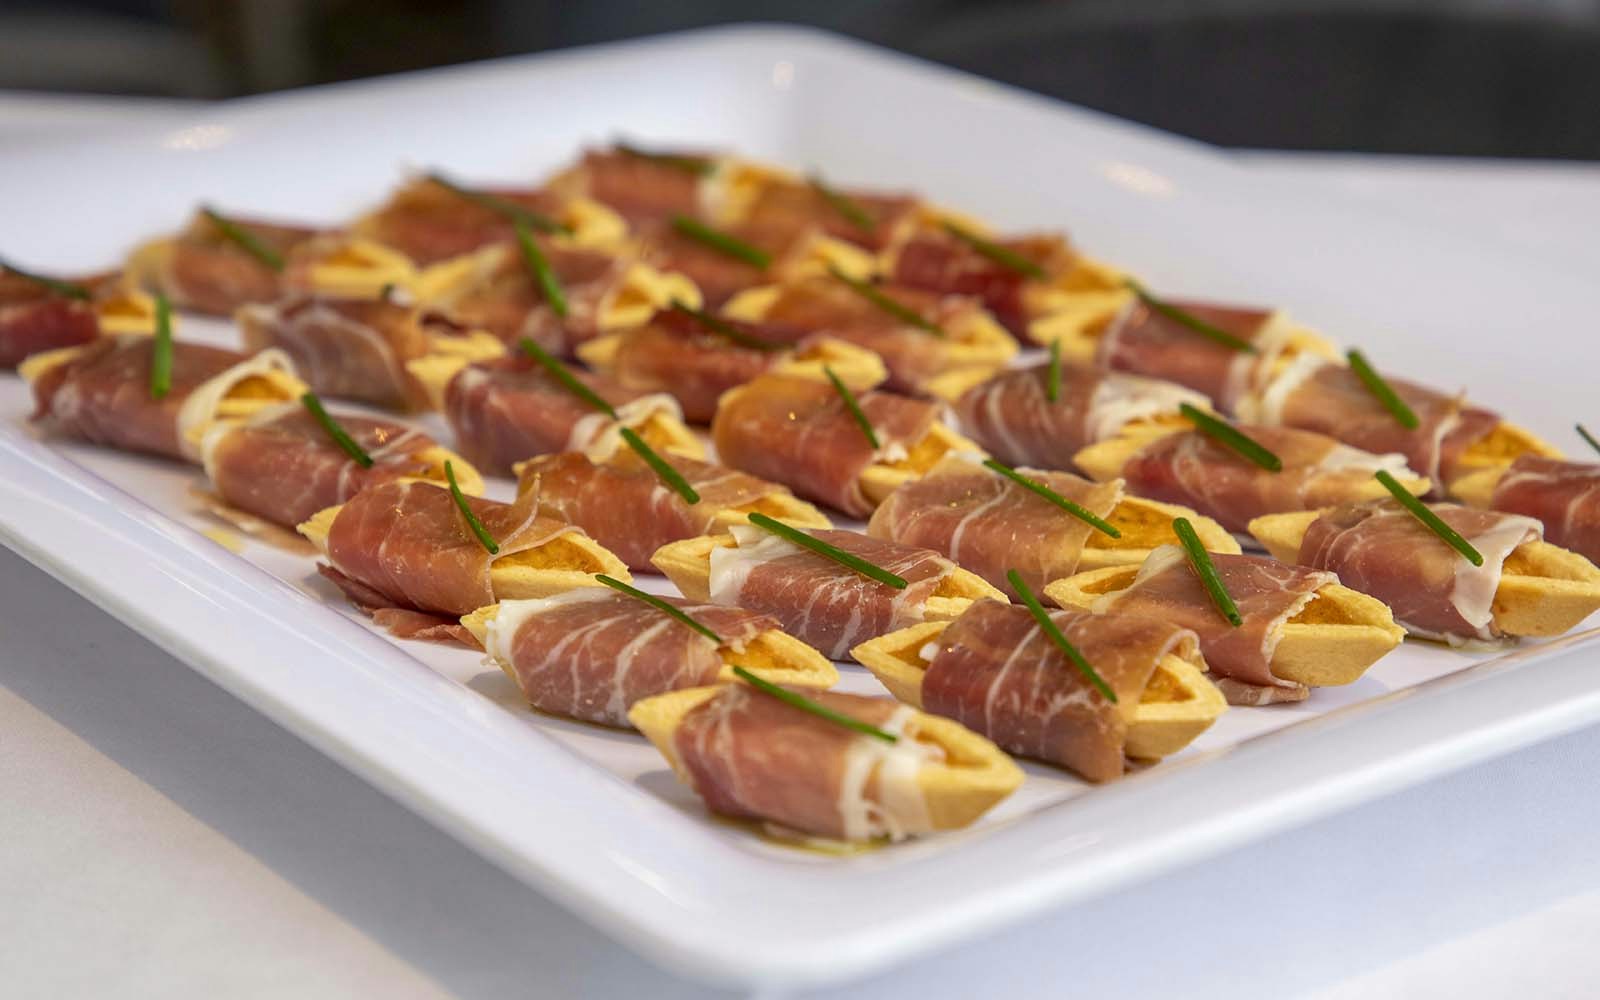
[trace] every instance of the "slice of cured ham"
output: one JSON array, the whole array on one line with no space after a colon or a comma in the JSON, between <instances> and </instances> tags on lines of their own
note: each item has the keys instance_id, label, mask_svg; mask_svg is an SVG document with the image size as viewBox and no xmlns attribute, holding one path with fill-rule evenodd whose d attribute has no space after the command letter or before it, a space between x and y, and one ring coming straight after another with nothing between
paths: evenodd
<instances>
[{"instance_id":1,"label":"slice of cured ham","mask_svg":"<svg viewBox=\"0 0 1600 1000\"><path fill-rule=\"evenodd\" d=\"M93 302L64 296L31 279L0 268L0 368L12 368L31 354L88 343L99 335L99 324Z\"/></svg>"},{"instance_id":2,"label":"slice of cured ham","mask_svg":"<svg viewBox=\"0 0 1600 1000\"><path fill-rule=\"evenodd\" d=\"M609 207L634 226L669 219L676 215L699 215L711 191L717 161L709 155L692 151L652 151L659 155L642 156L616 148L586 150L579 163L552 181L551 187L566 194L585 196Z\"/></svg>"},{"instance_id":3,"label":"slice of cured ham","mask_svg":"<svg viewBox=\"0 0 1600 1000\"><path fill-rule=\"evenodd\" d=\"M275 301L287 290L288 267L274 268L234 240L203 214L197 214L183 231L171 238L137 251L129 268L149 290L163 292L177 307L211 315L229 316L242 305ZM318 229L231 216L228 220L287 262L293 250L318 236Z\"/></svg>"},{"instance_id":4,"label":"slice of cured ham","mask_svg":"<svg viewBox=\"0 0 1600 1000\"><path fill-rule=\"evenodd\" d=\"M895 254L891 278L898 284L938 293L976 297L992 315L1015 334L1023 334L1031 317L1026 297L1030 284L1053 284L1065 279L1076 266L1078 257L1062 237L1042 234L995 240L996 245L1036 265L1046 276L1042 282L989 257L967 242L943 230L921 231L900 246Z\"/></svg>"},{"instance_id":5,"label":"slice of cured ham","mask_svg":"<svg viewBox=\"0 0 1600 1000\"><path fill-rule=\"evenodd\" d=\"M824 194L817 185L784 180L774 180L761 185L742 212L741 219L758 225L785 226L796 229L816 226L829 236L875 250L884 249L900 228L912 218L919 204L914 196L839 189L835 193L845 199L864 216L864 220L855 219Z\"/></svg>"},{"instance_id":6,"label":"slice of cured ham","mask_svg":"<svg viewBox=\"0 0 1600 1000\"><path fill-rule=\"evenodd\" d=\"M1101 336L1097 360L1102 367L1172 382L1199 392L1225 412L1233 412L1238 402L1267 376L1284 345L1285 335L1273 312L1256 308L1172 300L1168 304L1203 322L1254 346L1254 352L1237 349L1207 336L1134 297L1114 319Z\"/></svg>"},{"instance_id":7,"label":"slice of cured ham","mask_svg":"<svg viewBox=\"0 0 1600 1000\"><path fill-rule=\"evenodd\" d=\"M363 235L407 255L417 266L427 266L495 244L513 241L516 235L512 218L424 178L401 187L383 207L360 223ZM553 219L558 217L565 200L553 192L536 188L495 188L475 189L491 197Z\"/></svg>"},{"instance_id":8,"label":"slice of cured ham","mask_svg":"<svg viewBox=\"0 0 1600 1000\"><path fill-rule=\"evenodd\" d=\"M774 346L774 350L746 345L708 330L692 316L671 310L660 313L648 324L622 335L609 367L619 383L641 391L665 391L678 400L687 421L708 423L715 414L721 394L774 369L809 337L806 330L774 323L752 323L723 319L746 336Z\"/></svg>"},{"instance_id":9,"label":"slice of cured ham","mask_svg":"<svg viewBox=\"0 0 1600 1000\"><path fill-rule=\"evenodd\" d=\"M1585 464L1525 454L1518 457L1500 479L1494 491L1491 505L1495 510L1534 517L1543 523L1545 539L1600 563L1600 464Z\"/></svg>"}]
</instances>

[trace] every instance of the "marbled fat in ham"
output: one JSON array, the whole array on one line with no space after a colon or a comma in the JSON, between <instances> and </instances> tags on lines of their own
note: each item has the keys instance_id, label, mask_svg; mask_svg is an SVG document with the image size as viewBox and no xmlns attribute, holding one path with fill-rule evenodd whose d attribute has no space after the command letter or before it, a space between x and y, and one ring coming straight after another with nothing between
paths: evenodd
<instances>
[{"instance_id":1,"label":"marbled fat in ham","mask_svg":"<svg viewBox=\"0 0 1600 1000\"><path fill-rule=\"evenodd\" d=\"M1257 386L1282 348L1281 337L1272 332L1272 312L1261 309L1172 300L1168 304L1255 347L1255 352L1239 350L1217 341L1135 298L1116 316L1102 335L1096 360L1104 368L1173 382L1203 394L1224 412L1232 412L1240 399Z\"/></svg>"},{"instance_id":2,"label":"marbled fat in ham","mask_svg":"<svg viewBox=\"0 0 1600 1000\"><path fill-rule=\"evenodd\" d=\"M1498 481L1490 506L1495 510L1532 517L1543 523L1545 539L1600 563L1600 464L1587 464L1525 454L1516 459Z\"/></svg>"}]
</instances>

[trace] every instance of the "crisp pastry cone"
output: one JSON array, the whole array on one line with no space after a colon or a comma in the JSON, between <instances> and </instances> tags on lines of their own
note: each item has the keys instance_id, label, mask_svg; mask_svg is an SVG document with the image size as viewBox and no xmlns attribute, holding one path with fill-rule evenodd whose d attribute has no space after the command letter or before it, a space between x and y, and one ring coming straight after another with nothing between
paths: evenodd
<instances>
[{"instance_id":1,"label":"crisp pastry cone","mask_svg":"<svg viewBox=\"0 0 1600 1000\"><path fill-rule=\"evenodd\" d=\"M490 565L491 588L497 600L542 598L552 596L582 586L603 586L594 579L596 574L605 574L624 581L633 579L624 563L614 554L578 529L561 534L540 546L496 558ZM297 531L314 545L320 554L326 555L329 532L342 504L318 512L297 527Z\"/></svg>"},{"instance_id":2,"label":"crisp pastry cone","mask_svg":"<svg viewBox=\"0 0 1600 1000\"><path fill-rule=\"evenodd\" d=\"M934 423L926 434L909 448L905 457L889 462L874 462L861 473L860 481L864 494L874 506L882 503L895 489L923 475L934 466L947 454L953 452L982 452L977 444L957 433L941 421Z\"/></svg>"},{"instance_id":3,"label":"crisp pastry cone","mask_svg":"<svg viewBox=\"0 0 1600 1000\"><path fill-rule=\"evenodd\" d=\"M1509 636L1544 637L1563 635L1600 608L1600 569L1583 556L1543 541L1531 541L1515 548L1506 559L1492 609L1494 627ZM1310 525L1321 515L1316 511L1259 516L1249 524L1250 533L1278 560L1296 563L1301 544Z\"/></svg>"},{"instance_id":4,"label":"crisp pastry cone","mask_svg":"<svg viewBox=\"0 0 1600 1000\"><path fill-rule=\"evenodd\" d=\"M153 335L157 324L156 316L157 309L154 297L131 283L123 281L114 293L97 297L93 302L100 331L103 335L136 334ZM175 313L170 316L171 327L175 334L178 328L179 318Z\"/></svg>"},{"instance_id":5,"label":"crisp pastry cone","mask_svg":"<svg viewBox=\"0 0 1600 1000\"><path fill-rule=\"evenodd\" d=\"M914 726L915 738L938 745L944 752L944 761L925 763L917 774L933 828L940 830L956 829L970 825L1021 785L1023 773L1012 759L988 740L953 721L919 712L909 726ZM690 781L676 752L674 734L689 712L721 691L721 686L708 686L677 691L642 700L629 711L629 720L653 743L685 784Z\"/></svg>"},{"instance_id":6,"label":"crisp pastry cone","mask_svg":"<svg viewBox=\"0 0 1600 1000\"><path fill-rule=\"evenodd\" d=\"M1139 566L1154 548L1168 544L1181 544L1172 526L1177 517L1188 518L1204 548L1211 552L1238 554L1241 550L1238 541L1221 524L1186 507L1138 497L1124 496L1105 519L1121 533L1116 539L1097 530L1090 531L1079 559L1078 570L1083 571L1112 567Z\"/></svg>"},{"instance_id":7,"label":"crisp pastry cone","mask_svg":"<svg viewBox=\"0 0 1600 1000\"><path fill-rule=\"evenodd\" d=\"M1455 479L1449 486L1450 495L1464 504L1482 509L1490 508L1495 490L1507 470L1506 466L1493 466L1485 468L1481 468Z\"/></svg>"},{"instance_id":8,"label":"crisp pastry cone","mask_svg":"<svg viewBox=\"0 0 1600 1000\"><path fill-rule=\"evenodd\" d=\"M341 298L379 298L390 288L412 290L418 273L411 260L403 254L383 245L361 237L348 237L326 250L317 253L308 266L304 280L312 293Z\"/></svg>"},{"instance_id":9,"label":"crisp pastry cone","mask_svg":"<svg viewBox=\"0 0 1600 1000\"><path fill-rule=\"evenodd\" d=\"M652 557L651 563L671 580L689 600L710 601L711 552L718 547L734 547L737 541L729 534L702 536L669 543L658 549ZM986 581L967 570L955 567L939 584L925 606L924 617L929 620L949 620L957 617L976 600L986 599L1007 600L1005 595Z\"/></svg>"},{"instance_id":10,"label":"crisp pastry cone","mask_svg":"<svg viewBox=\"0 0 1600 1000\"><path fill-rule=\"evenodd\" d=\"M825 368L830 369L854 392L865 392L882 383L888 375L885 365L875 353L851 343L831 337L821 337L799 349L781 351L781 359L771 372L826 381ZM618 331L587 341L576 348L577 356L592 368L611 374L618 353L629 331Z\"/></svg>"},{"instance_id":11,"label":"crisp pastry cone","mask_svg":"<svg viewBox=\"0 0 1600 1000\"><path fill-rule=\"evenodd\" d=\"M839 681L837 667L817 650L777 629L769 629L755 636L741 653L725 647L718 650L724 663L718 682L734 682L733 666L741 666L770 683L827 690ZM461 622L485 648L486 624L498 615L499 605L495 604L477 610L461 618ZM515 683L517 679L509 663L496 659L496 663Z\"/></svg>"},{"instance_id":12,"label":"crisp pastry cone","mask_svg":"<svg viewBox=\"0 0 1600 1000\"><path fill-rule=\"evenodd\" d=\"M1564 458L1560 450L1519 425L1502 421L1486 435L1468 446L1457 460L1456 465L1460 473L1451 482L1443 484L1450 495L1465 498L1458 490L1464 487L1467 491L1482 490L1476 483L1487 482L1490 494L1504 471L1522 454L1529 453L1550 458ZM1492 479L1472 479L1485 474L1492 475Z\"/></svg>"},{"instance_id":13,"label":"crisp pastry cone","mask_svg":"<svg viewBox=\"0 0 1600 1000\"><path fill-rule=\"evenodd\" d=\"M1376 599L1338 584L1327 584L1317 590L1315 599L1281 626L1281 634L1269 667L1274 677L1309 687L1337 686L1355 682L1377 660L1400 644L1406 632L1395 623L1388 607ZM1133 583L1139 569L1136 565L1083 572L1048 584L1043 592L1060 607L1088 611L1103 596L1123 590Z\"/></svg>"},{"instance_id":14,"label":"crisp pastry cone","mask_svg":"<svg viewBox=\"0 0 1600 1000\"><path fill-rule=\"evenodd\" d=\"M1193 661L1175 653L1165 654L1137 703L1119 705L1128 727L1124 754L1134 759L1155 760L1180 751L1211 726L1228 707L1225 698L1204 674L1204 662L1196 651ZM921 654L928 644L938 642L949 622L933 621L911 626L873 639L852 648L851 656L867 668L898 699L921 710L922 679L930 663Z\"/></svg>"}]
</instances>

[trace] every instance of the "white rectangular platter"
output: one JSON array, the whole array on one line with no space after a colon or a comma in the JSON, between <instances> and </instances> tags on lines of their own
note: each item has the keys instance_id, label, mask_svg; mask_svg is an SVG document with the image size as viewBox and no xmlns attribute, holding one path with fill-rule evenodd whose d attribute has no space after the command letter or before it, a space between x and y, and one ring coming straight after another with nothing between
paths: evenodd
<instances>
[{"instance_id":1,"label":"white rectangular platter","mask_svg":"<svg viewBox=\"0 0 1600 1000\"><path fill-rule=\"evenodd\" d=\"M858 976L1465 764L1600 719L1600 630L1494 657L1409 643L1351 688L1319 691L1305 704L1231 712L1185 755L1087 795L1082 783L1033 765L1021 791L971 830L843 859L796 852L710 820L639 737L531 714L503 676L465 651L391 641L351 614L307 559L221 530L192 497L197 470L42 439L26 424L27 390L9 375L0 380L0 539L234 693L605 930L679 971L724 983L800 987ZM571 157L582 144L616 137L723 147L799 167L819 165L837 182L911 188L1010 228L1065 228L1098 255L1138 271L1163 291L1283 305L1336 340L1363 345L1389 369L1454 386L1558 442L1592 399L1586 329L1600 312L1600 289L1576 265L1562 272L1248 174L1212 149L815 33L762 27L702 33L223 104L179 128L9 154L0 163L0 248L41 268L108 265L138 240L174 226L201 198L267 216L321 220L347 217L383 195L406 167L438 166L475 180L531 181ZM186 321L182 336L229 342L226 325ZM843 667L847 690L880 691L862 669Z\"/></svg>"}]
</instances>

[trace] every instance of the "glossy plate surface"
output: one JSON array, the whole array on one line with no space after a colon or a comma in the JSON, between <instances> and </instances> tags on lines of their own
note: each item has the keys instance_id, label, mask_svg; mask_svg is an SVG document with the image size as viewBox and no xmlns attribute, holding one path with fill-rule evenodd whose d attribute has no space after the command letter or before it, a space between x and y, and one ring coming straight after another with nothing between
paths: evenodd
<instances>
[{"instance_id":1,"label":"glossy plate surface","mask_svg":"<svg viewBox=\"0 0 1600 1000\"><path fill-rule=\"evenodd\" d=\"M1080 783L1031 764L1024 789L972 830L844 859L794 852L709 820L638 737L530 714L503 677L467 652L388 641L348 612L303 556L245 539L206 516L193 494L196 470L42 440L26 423L26 388L0 377L0 539L400 800L646 954L687 973L727 983L797 986L858 976L1413 782L1600 718L1600 634L1584 634L1495 657L1408 644L1353 687L1319 692L1307 704L1229 713L1190 753L1086 796ZM1472 393L1559 443L1592 395L1586 339L1600 296L1588 274L1536 264L1247 173L1212 149L808 31L760 28L701 33L224 104L178 129L9 154L0 163L0 188L12 196L0 221L0 247L38 267L96 267L183 219L196 201L294 219L344 218L381 197L407 167L437 166L478 181L530 181L570 158L580 145L624 135L642 142L698 142L826 171L834 182L910 187L1011 228L1068 228L1081 244L1171 292L1291 305L1295 316L1365 351L1384 367ZM229 342L227 326L186 321L181 336ZM862 669L847 667L846 689L878 690Z\"/></svg>"}]
</instances>

